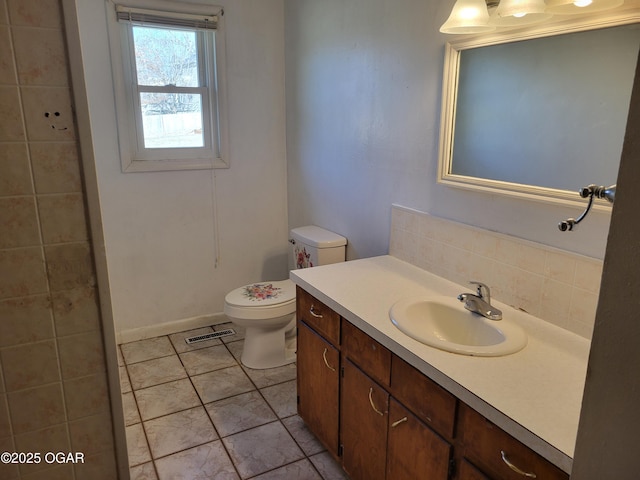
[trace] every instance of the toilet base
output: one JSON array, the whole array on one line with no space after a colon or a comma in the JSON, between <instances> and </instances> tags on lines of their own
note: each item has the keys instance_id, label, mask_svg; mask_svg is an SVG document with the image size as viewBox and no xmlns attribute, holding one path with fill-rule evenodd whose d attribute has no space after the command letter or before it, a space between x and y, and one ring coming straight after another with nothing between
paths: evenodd
<instances>
[{"instance_id":1,"label":"toilet base","mask_svg":"<svg viewBox=\"0 0 640 480\"><path fill-rule=\"evenodd\" d=\"M241 357L242 364L247 367L253 369L266 369L280 367L295 362L296 358L296 335L295 320L292 320L294 327L285 331L281 328L270 330L263 328L265 327L257 328L249 326L245 327L245 334L244 345Z\"/></svg>"}]
</instances>

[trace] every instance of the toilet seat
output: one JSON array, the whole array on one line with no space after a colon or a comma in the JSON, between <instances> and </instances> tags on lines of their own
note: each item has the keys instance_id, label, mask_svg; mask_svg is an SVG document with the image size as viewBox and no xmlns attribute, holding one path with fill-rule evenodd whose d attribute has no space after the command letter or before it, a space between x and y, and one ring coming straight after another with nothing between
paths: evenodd
<instances>
[{"instance_id":1,"label":"toilet seat","mask_svg":"<svg viewBox=\"0 0 640 480\"><path fill-rule=\"evenodd\" d=\"M287 279L282 281L268 281L249 284L235 289L225 296L224 313L232 317L247 319L275 318L295 312L296 286L291 280Z\"/></svg>"}]
</instances>

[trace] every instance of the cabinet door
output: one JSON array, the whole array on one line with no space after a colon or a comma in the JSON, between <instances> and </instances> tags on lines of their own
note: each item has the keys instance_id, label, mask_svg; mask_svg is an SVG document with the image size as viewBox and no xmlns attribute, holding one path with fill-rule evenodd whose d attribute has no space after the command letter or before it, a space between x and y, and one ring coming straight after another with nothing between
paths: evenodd
<instances>
[{"instance_id":1,"label":"cabinet door","mask_svg":"<svg viewBox=\"0 0 640 480\"><path fill-rule=\"evenodd\" d=\"M338 350L309 328L304 322L297 321L297 370L298 412L309 428L324 445L333 456L337 459L339 443L338 435L339 421L339 388L340 356Z\"/></svg>"},{"instance_id":2,"label":"cabinet door","mask_svg":"<svg viewBox=\"0 0 640 480\"><path fill-rule=\"evenodd\" d=\"M343 450L343 468L352 480L383 480L385 476L388 413L389 394L349 361L345 360L343 367L341 410L341 422L340 427Z\"/></svg>"},{"instance_id":3,"label":"cabinet door","mask_svg":"<svg viewBox=\"0 0 640 480\"><path fill-rule=\"evenodd\" d=\"M390 399L389 420L387 468L387 479L398 480L414 480L420 478L432 480L447 480L452 447L449 443L444 440L394 399Z\"/></svg>"},{"instance_id":4,"label":"cabinet door","mask_svg":"<svg viewBox=\"0 0 640 480\"><path fill-rule=\"evenodd\" d=\"M459 480L492 480L477 469L464 458L460 463L457 474L456 479Z\"/></svg>"}]
</instances>

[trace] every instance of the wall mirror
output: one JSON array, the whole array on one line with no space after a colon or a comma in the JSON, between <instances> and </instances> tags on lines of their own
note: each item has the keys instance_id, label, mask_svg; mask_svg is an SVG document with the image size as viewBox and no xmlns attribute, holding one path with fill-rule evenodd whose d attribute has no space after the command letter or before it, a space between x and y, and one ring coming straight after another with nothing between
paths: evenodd
<instances>
[{"instance_id":1,"label":"wall mirror","mask_svg":"<svg viewBox=\"0 0 640 480\"><path fill-rule=\"evenodd\" d=\"M640 41L640 15L611 18L579 24L552 27L518 34L506 33L459 40L446 44L439 160L438 182L459 187L562 203L581 201L576 192L588 184L611 185L616 181Z\"/></svg>"}]
</instances>

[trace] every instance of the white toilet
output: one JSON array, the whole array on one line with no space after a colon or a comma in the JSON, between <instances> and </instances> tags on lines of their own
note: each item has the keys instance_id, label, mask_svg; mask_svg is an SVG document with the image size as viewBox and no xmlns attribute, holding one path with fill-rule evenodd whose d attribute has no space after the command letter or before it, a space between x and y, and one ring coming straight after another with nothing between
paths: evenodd
<instances>
[{"instance_id":1,"label":"white toilet","mask_svg":"<svg viewBox=\"0 0 640 480\"><path fill-rule=\"evenodd\" d=\"M295 285L290 279L280 281L267 281L250 284L236 289L227 294L225 298L224 313L234 324L245 328L245 338L241 360L244 365L253 369L268 369L295 362L296 340L295 315L296 303L295 298L296 294ZM292 229L290 242L295 268L304 268L341 262L345 261L346 238L316 226L307 226Z\"/></svg>"}]
</instances>

